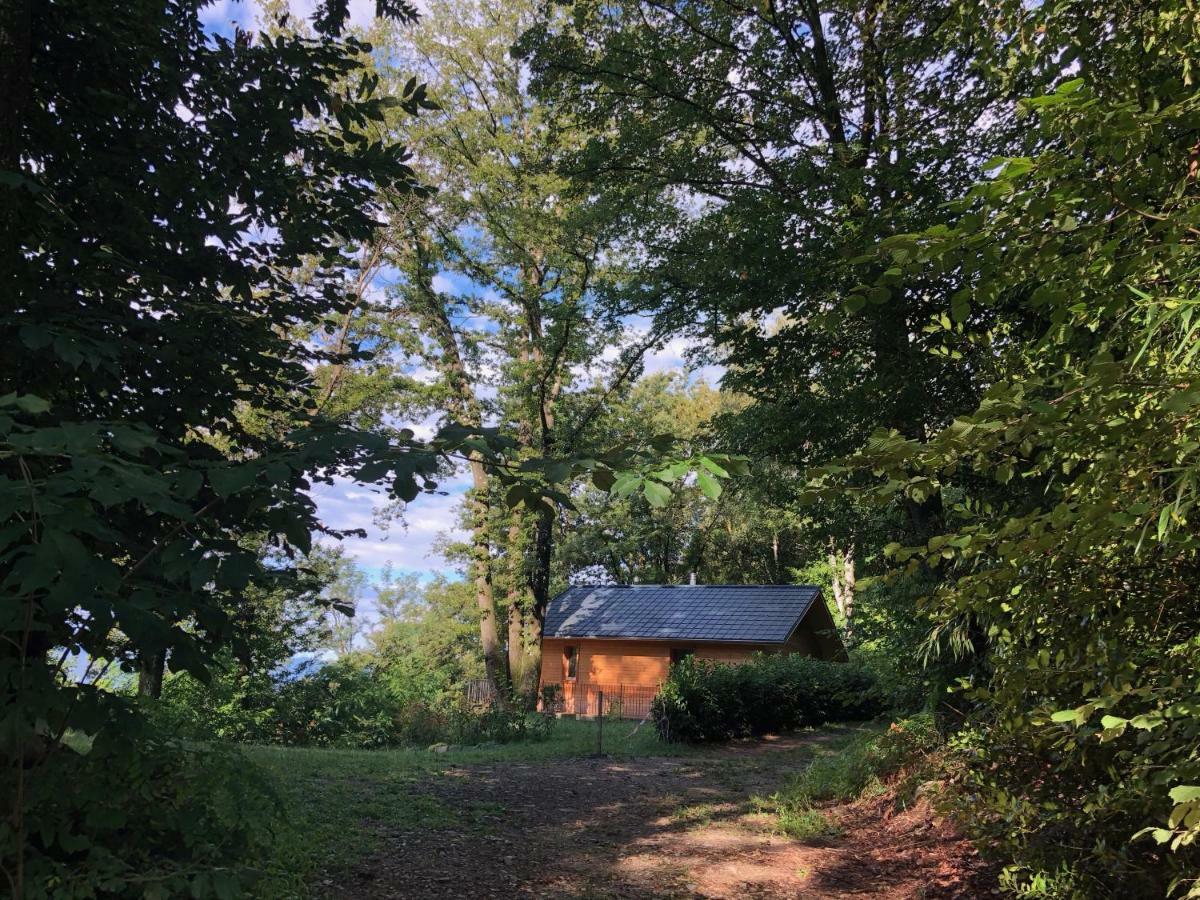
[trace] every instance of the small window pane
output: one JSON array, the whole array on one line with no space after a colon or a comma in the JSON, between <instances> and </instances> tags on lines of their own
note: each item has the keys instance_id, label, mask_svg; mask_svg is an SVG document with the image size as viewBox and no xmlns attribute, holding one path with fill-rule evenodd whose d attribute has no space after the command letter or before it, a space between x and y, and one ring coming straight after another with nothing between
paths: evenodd
<instances>
[{"instance_id":1,"label":"small window pane","mask_svg":"<svg viewBox=\"0 0 1200 900\"><path fill-rule=\"evenodd\" d=\"M567 647L564 651L564 666L567 679L575 679L577 675L578 647Z\"/></svg>"}]
</instances>

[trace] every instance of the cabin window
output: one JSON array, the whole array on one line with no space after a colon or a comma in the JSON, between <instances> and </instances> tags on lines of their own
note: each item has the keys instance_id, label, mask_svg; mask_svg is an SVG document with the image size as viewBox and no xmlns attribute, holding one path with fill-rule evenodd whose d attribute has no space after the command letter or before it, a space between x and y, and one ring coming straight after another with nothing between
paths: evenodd
<instances>
[{"instance_id":1,"label":"cabin window","mask_svg":"<svg viewBox=\"0 0 1200 900\"><path fill-rule=\"evenodd\" d=\"M689 648L673 648L670 653L670 661L672 665L679 663L686 659L691 658L694 654L694 650Z\"/></svg>"},{"instance_id":2,"label":"cabin window","mask_svg":"<svg viewBox=\"0 0 1200 900\"><path fill-rule=\"evenodd\" d=\"M564 648L563 657L563 666L566 680L575 680L577 676L578 654L578 647L569 646Z\"/></svg>"}]
</instances>

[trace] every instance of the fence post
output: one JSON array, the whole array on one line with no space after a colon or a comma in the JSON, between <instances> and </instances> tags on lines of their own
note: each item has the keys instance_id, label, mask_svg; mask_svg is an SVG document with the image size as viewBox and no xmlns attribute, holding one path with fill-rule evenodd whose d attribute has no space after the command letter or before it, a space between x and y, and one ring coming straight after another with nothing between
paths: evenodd
<instances>
[{"instance_id":1,"label":"fence post","mask_svg":"<svg viewBox=\"0 0 1200 900\"><path fill-rule=\"evenodd\" d=\"M598 697L598 714L597 718L598 724L597 749L597 756L602 756L603 731L604 715L604 692L600 689Z\"/></svg>"}]
</instances>

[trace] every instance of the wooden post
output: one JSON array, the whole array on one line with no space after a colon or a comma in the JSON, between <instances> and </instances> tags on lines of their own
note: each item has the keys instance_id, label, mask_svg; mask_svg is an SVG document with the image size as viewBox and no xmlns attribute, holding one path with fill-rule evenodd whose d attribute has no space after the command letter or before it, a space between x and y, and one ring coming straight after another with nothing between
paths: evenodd
<instances>
[{"instance_id":1,"label":"wooden post","mask_svg":"<svg viewBox=\"0 0 1200 900\"><path fill-rule=\"evenodd\" d=\"M604 712L604 692L600 689L598 697L598 715L597 719L598 723L597 752L597 756L602 756Z\"/></svg>"}]
</instances>

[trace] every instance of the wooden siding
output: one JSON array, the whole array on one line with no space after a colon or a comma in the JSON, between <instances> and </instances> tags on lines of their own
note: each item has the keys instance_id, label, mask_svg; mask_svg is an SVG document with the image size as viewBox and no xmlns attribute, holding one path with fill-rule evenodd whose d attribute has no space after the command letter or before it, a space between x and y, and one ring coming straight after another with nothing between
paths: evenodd
<instances>
[{"instance_id":1,"label":"wooden siding","mask_svg":"<svg viewBox=\"0 0 1200 900\"><path fill-rule=\"evenodd\" d=\"M624 684L647 686L659 685L666 678L670 659L670 651L668 646L634 641L604 640L592 640L580 642L579 680L589 683Z\"/></svg>"},{"instance_id":2,"label":"wooden siding","mask_svg":"<svg viewBox=\"0 0 1200 900\"><path fill-rule=\"evenodd\" d=\"M756 652L778 651L778 647L771 645L713 643L681 643L631 640L546 638L543 643L542 684L564 683L563 652L567 646L578 646L577 683L622 684L651 687L660 684L667 676L672 650L690 650L700 659L731 663L743 662ZM810 652L811 640L807 637L793 648L790 644L787 649L793 652Z\"/></svg>"}]
</instances>

